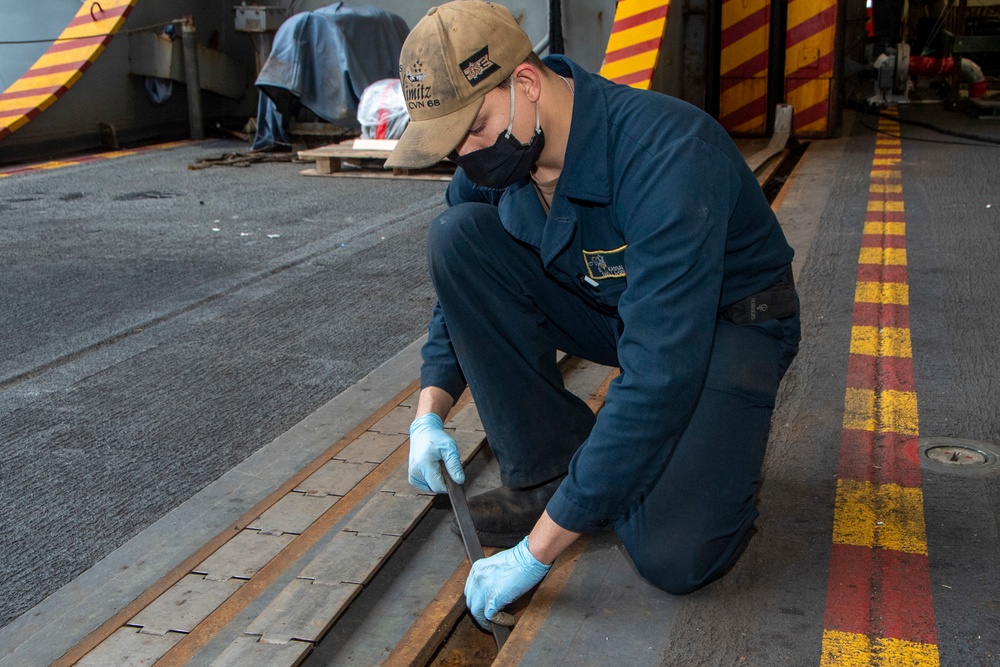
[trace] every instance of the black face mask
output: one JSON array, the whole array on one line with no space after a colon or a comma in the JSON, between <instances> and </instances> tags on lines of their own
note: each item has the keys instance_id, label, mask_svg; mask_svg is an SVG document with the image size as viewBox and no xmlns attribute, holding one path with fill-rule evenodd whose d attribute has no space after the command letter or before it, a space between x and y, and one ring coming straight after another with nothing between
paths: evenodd
<instances>
[{"instance_id":1,"label":"black face mask","mask_svg":"<svg viewBox=\"0 0 1000 667\"><path fill-rule=\"evenodd\" d=\"M461 156L454 152L448 157L460 166L472 181L482 186L499 189L503 189L528 177L533 169L544 146L544 135L540 126L536 103L536 123L535 132L528 144L522 144L512 133L514 117L514 91L511 87L511 109L509 125L505 131L500 133L494 145Z\"/></svg>"}]
</instances>

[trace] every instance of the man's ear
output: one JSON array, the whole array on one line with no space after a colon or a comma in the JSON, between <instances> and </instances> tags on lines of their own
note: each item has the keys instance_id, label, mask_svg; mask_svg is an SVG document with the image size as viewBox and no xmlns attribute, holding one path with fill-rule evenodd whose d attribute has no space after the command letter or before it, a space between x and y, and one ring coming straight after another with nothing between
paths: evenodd
<instances>
[{"instance_id":1,"label":"man's ear","mask_svg":"<svg viewBox=\"0 0 1000 667\"><path fill-rule=\"evenodd\" d=\"M540 95L540 91L542 75L533 65L526 62L517 66L513 71L514 85L520 88L532 103L537 102Z\"/></svg>"}]
</instances>

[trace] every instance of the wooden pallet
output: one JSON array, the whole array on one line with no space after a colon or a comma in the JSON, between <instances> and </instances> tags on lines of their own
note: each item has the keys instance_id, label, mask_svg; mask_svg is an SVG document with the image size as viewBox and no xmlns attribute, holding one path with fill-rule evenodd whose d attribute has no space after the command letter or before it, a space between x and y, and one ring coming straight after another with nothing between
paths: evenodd
<instances>
[{"instance_id":1,"label":"wooden pallet","mask_svg":"<svg viewBox=\"0 0 1000 667\"><path fill-rule=\"evenodd\" d=\"M451 179L456 165L448 161L443 161L427 169L385 169L384 164L396 143L396 140L375 140L353 139L313 149L298 151L299 159L306 161L314 161L317 166L313 169L306 169L299 173L308 176L323 176L373 178L402 178L447 181Z\"/></svg>"}]
</instances>

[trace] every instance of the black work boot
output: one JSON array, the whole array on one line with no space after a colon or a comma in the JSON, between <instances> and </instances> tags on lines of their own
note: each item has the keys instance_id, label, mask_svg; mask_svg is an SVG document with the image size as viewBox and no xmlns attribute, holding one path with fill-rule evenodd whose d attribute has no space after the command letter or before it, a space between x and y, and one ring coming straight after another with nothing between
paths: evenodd
<instances>
[{"instance_id":1,"label":"black work boot","mask_svg":"<svg viewBox=\"0 0 1000 667\"><path fill-rule=\"evenodd\" d=\"M509 548L517 545L531 530L544 511L548 502L566 475L562 475L550 481L537 486L521 489L513 489L503 486L468 498L468 503L476 530L482 545L502 548ZM451 525L452 532L460 535L457 521L453 519Z\"/></svg>"}]
</instances>

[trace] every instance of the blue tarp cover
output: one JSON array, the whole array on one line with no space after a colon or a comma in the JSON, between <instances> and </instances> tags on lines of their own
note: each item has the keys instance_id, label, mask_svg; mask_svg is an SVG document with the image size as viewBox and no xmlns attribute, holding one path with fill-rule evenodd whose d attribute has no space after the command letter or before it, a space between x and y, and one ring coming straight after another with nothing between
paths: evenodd
<instances>
[{"instance_id":1,"label":"blue tarp cover","mask_svg":"<svg viewBox=\"0 0 1000 667\"><path fill-rule=\"evenodd\" d=\"M271 53L257 77L256 86L261 92L258 106L257 131L252 150L289 147L291 142L286 133L287 120L292 120L299 104L312 112L321 119L348 131L360 130L356 116L358 103L365 88L376 80L398 77L398 56L409 29L402 17L370 5L338 2L317 10L293 15L282 24L276 33Z\"/></svg>"}]
</instances>

